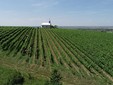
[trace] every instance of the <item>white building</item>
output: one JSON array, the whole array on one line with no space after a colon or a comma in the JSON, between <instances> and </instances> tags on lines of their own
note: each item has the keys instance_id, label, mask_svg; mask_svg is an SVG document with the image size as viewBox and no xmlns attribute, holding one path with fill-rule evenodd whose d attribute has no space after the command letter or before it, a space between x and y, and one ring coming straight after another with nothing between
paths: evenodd
<instances>
[{"instance_id":1,"label":"white building","mask_svg":"<svg viewBox=\"0 0 113 85\"><path fill-rule=\"evenodd\" d=\"M51 28L52 24L51 26L51 21L44 23L41 24L42 29L43 28Z\"/></svg>"}]
</instances>

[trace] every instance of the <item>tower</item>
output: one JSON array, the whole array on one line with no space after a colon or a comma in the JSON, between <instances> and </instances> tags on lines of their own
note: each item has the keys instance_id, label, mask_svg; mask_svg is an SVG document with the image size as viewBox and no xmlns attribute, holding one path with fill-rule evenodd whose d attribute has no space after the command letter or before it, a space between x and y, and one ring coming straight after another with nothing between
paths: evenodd
<instances>
[{"instance_id":1,"label":"tower","mask_svg":"<svg viewBox=\"0 0 113 85\"><path fill-rule=\"evenodd\" d=\"M51 26L51 20L49 18L49 22Z\"/></svg>"}]
</instances>

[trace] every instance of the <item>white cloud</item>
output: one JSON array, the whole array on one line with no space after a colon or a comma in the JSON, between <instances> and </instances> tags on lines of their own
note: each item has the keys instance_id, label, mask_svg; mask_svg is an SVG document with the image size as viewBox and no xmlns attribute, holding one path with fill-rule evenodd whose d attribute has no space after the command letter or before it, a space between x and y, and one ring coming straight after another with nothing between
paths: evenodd
<instances>
[{"instance_id":1,"label":"white cloud","mask_svg":"<svg viewBox=\"0 0 113 85\"><path fill-rule=\"evenodd\" d=\"M33 7L37 7L46 8L54 6L59 4L59 2L55 0L45 0L47 1L43 0L42 1L33 3L32 5Z\"/></svg>"},{"instance_id":2,"label":"white cloud","mask_svg":"<svg viewBox=\"0 0 113 85\"><path fill-rule=\"evenodd\" d=\"M37 7L43 6L45 4L43 3L34 3L36 4L32 4L32 6Z\"/></svg>"}]
</instances>

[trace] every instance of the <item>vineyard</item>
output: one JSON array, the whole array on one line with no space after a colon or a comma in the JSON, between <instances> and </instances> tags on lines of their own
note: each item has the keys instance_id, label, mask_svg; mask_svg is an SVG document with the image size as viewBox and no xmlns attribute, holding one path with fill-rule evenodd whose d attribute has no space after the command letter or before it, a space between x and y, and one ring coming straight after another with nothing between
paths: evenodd
<instances>
[{"instance_id":1,"label":"vineyard","mask_svg":"<svg viewBox=\"0 0 113 85\"><path fill-rule=\"evenodd\" d=\"M49 29L30 27L0 27L0 64L4 66L12 68L24 73L28 72L29 73L36 77L44 76L45 78L49 77L51 72L53 69L57 69L60 71L63 78L62 81L65 85L112 85L113 83L113 35L112 33L100 32L92 30L84 30L54 29ZM83 84L80 83L82 82Z\"/></svg>"}]
</instances>

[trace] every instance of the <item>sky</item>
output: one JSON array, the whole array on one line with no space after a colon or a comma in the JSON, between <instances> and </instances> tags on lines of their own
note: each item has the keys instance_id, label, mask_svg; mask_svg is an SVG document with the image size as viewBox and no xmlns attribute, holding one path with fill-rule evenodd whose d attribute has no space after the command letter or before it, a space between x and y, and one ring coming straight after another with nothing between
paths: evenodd
<instances>
[{"instance_id":1,"label":"sky","mask_svg":"<svg viewBox=\"0 0 113 85\"><path fill-rule=\"evenodd\" d=\"M50 18L51 22L55 25L62 26L113 26L113 0L0 0L0 26L40 26L42 22L48 22Z\"/></svg>"}]
</instances>

